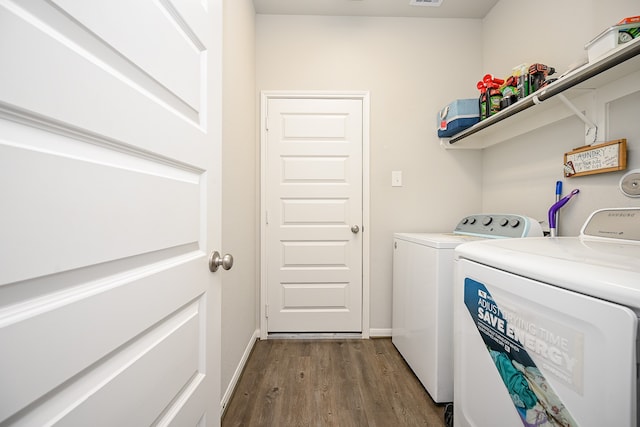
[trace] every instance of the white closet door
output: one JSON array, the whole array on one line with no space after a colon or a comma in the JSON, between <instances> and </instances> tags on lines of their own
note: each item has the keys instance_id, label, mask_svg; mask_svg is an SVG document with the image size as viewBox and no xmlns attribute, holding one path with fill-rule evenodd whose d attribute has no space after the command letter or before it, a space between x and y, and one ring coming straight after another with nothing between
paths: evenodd
<instances>
[{"instance_id":1,"label":"white closet door","mask_svg":"<svg viewBox=\"0 0 640 427\"><path fill-rule=\"evenodd\" d=\"M267 123L267 213L267 247L266 262L268 297L267 323L269 332L362 332L363 192L363 99L303 98L274 98L268 100Z\"/></svg>"}]
</instances>

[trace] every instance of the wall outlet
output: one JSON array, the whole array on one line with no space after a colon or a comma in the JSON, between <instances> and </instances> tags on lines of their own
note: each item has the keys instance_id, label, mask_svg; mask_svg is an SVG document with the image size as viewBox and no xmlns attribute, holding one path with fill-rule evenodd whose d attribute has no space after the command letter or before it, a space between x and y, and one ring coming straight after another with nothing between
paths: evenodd
<instances>
[{"instance_id":1,"label":"wall outlet","mask_svg":"<svg viewBox=\"0 0 640 427\"><path fill-rule=\"evenodd\" d=\"M392 181L391 183L392 187L401 187L402 185L402 171L392 171Z\"/></svg>"}]
</instances>

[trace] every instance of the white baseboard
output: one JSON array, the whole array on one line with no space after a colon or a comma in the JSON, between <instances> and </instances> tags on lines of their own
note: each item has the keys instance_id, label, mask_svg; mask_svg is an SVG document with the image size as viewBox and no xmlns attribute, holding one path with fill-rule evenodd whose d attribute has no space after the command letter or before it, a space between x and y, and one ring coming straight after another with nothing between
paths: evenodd
<instances>
[{"instance_id":1,"label":"white baseboard","mask_svg":"<svg viewBox=\"0 0 640 427\"><path fill-rule=\"evenodd\" d=\"M317 333L312 332L312 333L269 333L267 339L289 339L293 340L300 339L319 340L334 339L362 339L364 334L358 333Z\"/></svg>"},{"instance_id":2,"label":"white baseboard","mask_svg":"<svg viewBox=\"0 0 640 427\"><path fill-rule=\"evenodd\" d=\"M246 364L249 356L256 342L260 335L259 329L256 329L253 334L248 343L246 347L242 357L226 390L222 398L220 405L220 413L221 419L224 413L236 387L241 375Z\"/></svg>"},{"instance_id":3,"label":"white baseboard","mask_svg":"<svg viewBox=\"0 0 640 427\"><path fill-rule=\"evenodd\" d=\"M390 337L392 336L392 330L391 328L377 329L371 328L369 334L369 336L373 338Z\"/></svg>"}]
</instances>

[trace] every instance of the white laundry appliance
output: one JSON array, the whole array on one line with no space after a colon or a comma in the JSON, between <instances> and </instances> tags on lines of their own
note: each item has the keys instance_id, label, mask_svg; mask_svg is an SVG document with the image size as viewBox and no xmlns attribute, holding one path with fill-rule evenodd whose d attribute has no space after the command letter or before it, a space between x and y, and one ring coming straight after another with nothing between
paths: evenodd
<instances>
[{"instance_id":1,"label":"white laundry appliance","mask_svg":"<svg viewBox=\"0 0 640 427\"><path fill-rule=\"evenodd\" d=\"M640 310L640 207L597 210L589 217L578 237L516 239L474 242L456 247L454 347L454 375L455 379L454 422L455 427L574 426L587 427L640 427L638 415L638 314Z\"/></svg>"},{"instance_id":2,"label":"white laundry appliance","mask_svg":"<svg viewBox=\"0 0 640 427\"><path fill-rule=\"evenodd\" d=\"M393 279L392 341L436 403L451 402L453 398L452 300L453 284L453 249L461 243L482 239L533 236L542 236L542 231L537 221L519 215L483 214L464 217L452 233L398 233L394 235Z\"/></svg>"}]
</instances>

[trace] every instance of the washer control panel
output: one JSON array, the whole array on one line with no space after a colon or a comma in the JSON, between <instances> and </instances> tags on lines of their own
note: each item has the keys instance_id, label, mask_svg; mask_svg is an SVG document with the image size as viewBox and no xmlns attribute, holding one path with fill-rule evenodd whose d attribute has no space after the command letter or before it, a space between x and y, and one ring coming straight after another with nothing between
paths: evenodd
<instances>
[{"instance_id":1,"label":"washer control panel","mask_svg":"<svg viewBox=\"0 0 640 427\"><path fill-rule=\"evenodd\" d=\"M475 214L462 218L454 230L454 234L459 234L491 238L508 238L531 237L543 237L543 232L539 222L532 218L524 216L512 214Z\"/></svg>"}]
</instances>

